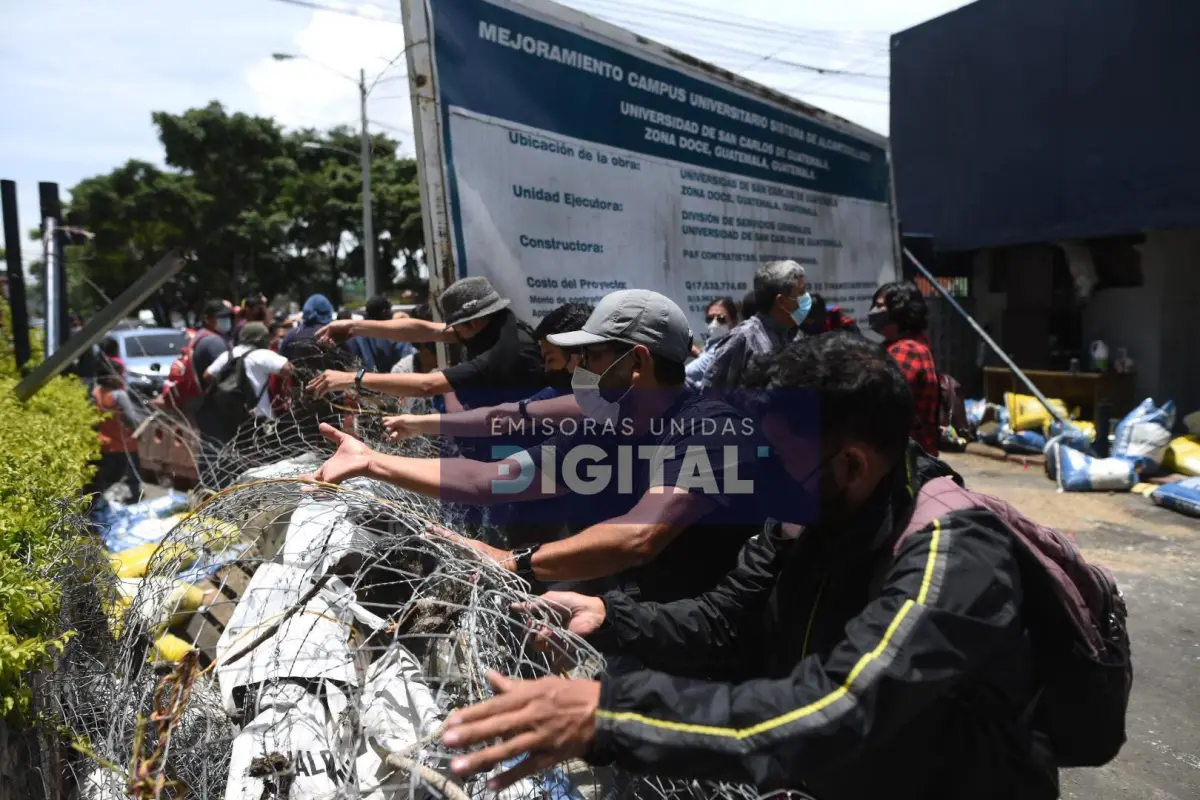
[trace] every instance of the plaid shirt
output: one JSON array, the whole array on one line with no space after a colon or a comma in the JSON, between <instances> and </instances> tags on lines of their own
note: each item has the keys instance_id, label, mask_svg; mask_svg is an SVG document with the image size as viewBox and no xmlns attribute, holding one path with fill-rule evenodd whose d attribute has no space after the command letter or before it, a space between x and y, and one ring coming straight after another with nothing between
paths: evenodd
<instances>
[{"instance_id":1,"label":"plaid shirt","mask_svg":"<svg viewBox=\"0 0 1200 800\"><path fill-rule=\"evenodd\" d=\"M887 351L897 363L914 397L916 412L910 437L932 455L937 455L939 436L939 392L937 371L931 350L923 336L902 338L887 345Z\"/></svg>"},{"instance_id":2,"label":"plaid shirt","mask_svg":"<svg viewBox=\"0 0 1200 800\"><path fill-rule=\"evenodd\" d=\"M780 350L793 340L796 334L796 328L786 329L769 316L760 313L740 323L718 346L708 371L699 381L699 386L702 390L720 393L731 391L740 387L743 374L751 358L768 356Z\"/></svg>"}]
</instances>

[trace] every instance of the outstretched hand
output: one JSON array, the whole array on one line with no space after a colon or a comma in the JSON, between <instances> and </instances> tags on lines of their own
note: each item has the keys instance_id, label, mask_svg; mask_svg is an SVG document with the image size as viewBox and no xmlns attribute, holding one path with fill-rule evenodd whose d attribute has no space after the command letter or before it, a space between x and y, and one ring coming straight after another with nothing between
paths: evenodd
<instances>
[{"instance_id":1,"label":"outstretched hand","mask_svg":"<svg viewBox=\"0 0 1200 800\"><path fill-rule=\"evenodd\" d=\"M600 697L600 682L551 677L534 680L514 680L491 671L487 677L498 696L481 704L454 712L447 721L442 733L442 742L448 748L463 749L500 739L499 743L453 758L451 771L463 777L490 770L506 761L521 756L527 756L515 766L489 780L487 788L497 791L561 762L585 756L595 737L595 717Z\"/></svg>"},{"instance_id":2,"label":"outstretched hand","mask_svg":"<svg viewBox=\"0 0 1200 800\"><path fill-rule=\"evenodd\" d=\"M326 370L305 385L306 390L318 398L330 393L349 389L354 386L354 373L331 370Z\"/></svg>"},{"instance_id":3,"label":"outstretched hand","mask_svg":"<svg viewBox=\"0 0 1200 800\"><path fill-rule=\"evenodd\" d=\"M528 613L539 611L545 613L558 627L564 628L581 637L586 637L596 632L606 619L606 607L602 598L571 592L552 591L528 602L514 604L513 610ZM540 630L539 638L545 635Z\"/></svg>"},{"instance_id":4,"label":"outstretched hand","mask_svg":"<svg viewBox=\"0 0 1200 800\"><path fill-rule=\"evenodd\" d=\"M419 426L418 418L423 415L403 414L399 415L383 417L383 425L388 430L389 440L394 443L410 438L422 435Z\"/></svg>"},{"instance_id":5,"label":"outstretched hand","mask_svg":"<svg viewBox=\"0 0 1200 800\"><path fill-rule=\"evenodd\" d=\"M314 481L336 484L341 483L352 478L365 476L370 473L371 461L375 454L373 450L362 442L349 434L343 432L326 423L321 423L320 433L328 440L337 444L337 450L311 477Z\"/></svg>"},{"instance_id":6,"label":"outstretched hand","mask_svg":"<svg viewBox=\"0 0 1200 800\"><path fill-rule=\"evenodd\" d=\"M315 339L319 344L328 345L337 345L342 343L351 338L353 325L353 320L336 320L319 329L315 334Z\"/></svg>"}]
</instances>

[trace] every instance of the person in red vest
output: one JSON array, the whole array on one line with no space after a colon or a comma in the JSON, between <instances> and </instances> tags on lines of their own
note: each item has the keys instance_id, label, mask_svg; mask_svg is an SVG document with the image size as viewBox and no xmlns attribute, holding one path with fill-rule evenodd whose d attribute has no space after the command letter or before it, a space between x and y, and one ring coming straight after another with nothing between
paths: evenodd
<instances>
[{"instance_id":1,"label":"person in red vest","mask_svg":"<svg viewBox=\"0 0 1200 800\"><path fill-rule=\"evenodd\" d=\"M104 416L98 430L102 453L97 473L98 489L104 491L118 483L124 482L129 489L131 497L130 502L137 502L141 495L140 462L137 440L133 434L146 416L132 398L125 384L123 364L107 360L99 365L97 381L92 393L95 403Z\"/></svg>"}]
</instances>

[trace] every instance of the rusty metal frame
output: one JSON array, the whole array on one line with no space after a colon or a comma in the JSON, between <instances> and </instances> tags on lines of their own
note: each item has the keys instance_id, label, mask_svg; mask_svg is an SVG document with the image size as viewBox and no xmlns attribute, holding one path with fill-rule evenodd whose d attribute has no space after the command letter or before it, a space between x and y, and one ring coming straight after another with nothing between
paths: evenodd
<instances>
[{"instance_id":1,"label":"rusty metal frame","mask_svg":"<svg viewBox=\"0 0 1200 800\"><path fill-rule=\"evenodd\" d=\"M31 371L15 388L14 392L20 401L26 401L35 394L49 381L62 372L89 348L107 334L114 324L124 317L181 270L188 259L181 250L176 249L169 252L114 300L93 316L83 328L69 339L48 358Z\"/></svg>"}]
</instances>

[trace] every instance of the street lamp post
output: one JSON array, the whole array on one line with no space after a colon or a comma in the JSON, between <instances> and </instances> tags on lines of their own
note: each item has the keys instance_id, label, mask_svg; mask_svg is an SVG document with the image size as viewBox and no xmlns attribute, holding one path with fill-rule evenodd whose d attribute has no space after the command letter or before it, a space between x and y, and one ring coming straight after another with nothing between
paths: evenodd
<instances>
[{"instance_id":1,"label":"street lamp post","mask_svg":"<svg viewBox=\"0 0 1200 800\"><path fill-rule=\"evenodd\" d=\"M371 146L368 129L367 100L369 89L366 82L365 69L360 69L360 74L357 80L307 56L273 52L272 57L278 61L283 61L300 59L313 63L355 83L359 91L360 101L360 169L362 177L363 217L363 242L365 281L365 291L368 299L378 294L375 242L372 207L371 168ZM320 143L305 143L321 147Z\"/></svg>"},{"instance_id":2,"label":"street lamp post","mask_svg":"<svg viewBox=\"0 0 1200 800\"><path fill-rule=\"evenodd\" d=\"M363 207L365 290L367 300L377 295L377 279L375 263L375 239L373 230L370 143L368 129L367 104L368 91L365 78L365 70L360 69L359 83L361 119L361 163Z\"/></svg>"}]
</instances>

